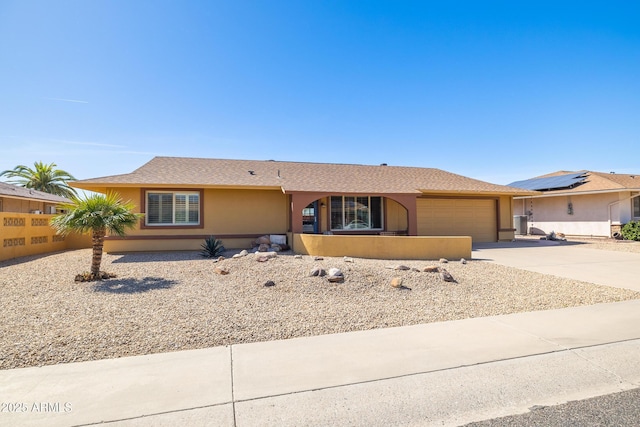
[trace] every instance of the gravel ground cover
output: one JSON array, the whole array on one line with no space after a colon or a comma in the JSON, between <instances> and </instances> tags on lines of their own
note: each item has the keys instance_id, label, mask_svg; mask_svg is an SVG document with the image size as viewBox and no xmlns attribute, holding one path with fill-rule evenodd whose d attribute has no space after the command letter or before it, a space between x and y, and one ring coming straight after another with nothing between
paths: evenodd
<instances>
[{"instance_id":1,"label":"gravel ground cover","mask_svg":"<svg viewBox=\"0 0 640 427\"><path fill-rule=\"evenodd\" d=\"M116 278L99 282L74 283L73 276L88 269L91 257L90 248L0 263L0 306L3 312L0 327L0 369L6 369L137 355L251 342L407 325L537 310L543 310L640 298L640 293L529 272L479 261L441 263L437 261L397 261L332 258L317 261L308 256L298 259L290 254L282 254L266 262L257 262L254 255L215 263L210 259L201 258L197 252L104 254L102 268L116 274ZM443 282L438 273L393 270L386 267L400 264L419 269L432 265L445 266L458 283ZM324 278L308 276L314 266L341 268L345 276L344 283L330 283ZM409 290L391 288L390 283L393 277L401 277ZM225 266L230 272L227 276L213 273L215 266ZM264 287L267 280L275 281L275 286Z\"/></svg>"},{"instance_id":2,"label":"gravel ground cover","mask_svg":"<svg viewBox=\"0 0 640 427\"><path fill-rule=\"evenodd\" d=\"M623 252L640 253L640 242L634 241L623 240L605 239L571 239L571 241L585 244L589 248Z\"/></svg>"}]
</instances>

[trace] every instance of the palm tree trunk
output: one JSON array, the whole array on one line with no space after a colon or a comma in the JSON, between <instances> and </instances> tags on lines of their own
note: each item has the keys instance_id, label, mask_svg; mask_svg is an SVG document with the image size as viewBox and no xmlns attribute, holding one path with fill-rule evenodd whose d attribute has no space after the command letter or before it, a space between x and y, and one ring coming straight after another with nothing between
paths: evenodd
<instances>
[{"instance_id":1,"label":"palm tree trunk","mask_svg":"<svg viewBox=\"0 0 640 427\"><path fill-rule=\"evenodd\" d=\"M92 233L92 247L93 251L92 258L91 270L91 274L94 278L98 278L100 270L101 261L103 252L104 238L106 233L106 229L95 229Z\"/></svg>"}]
</instances>

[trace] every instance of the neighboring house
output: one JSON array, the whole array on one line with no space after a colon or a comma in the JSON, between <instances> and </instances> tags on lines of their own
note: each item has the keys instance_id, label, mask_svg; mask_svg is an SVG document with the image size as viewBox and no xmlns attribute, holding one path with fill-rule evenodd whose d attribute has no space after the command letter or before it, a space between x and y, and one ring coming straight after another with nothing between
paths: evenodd
<instances>
[{"instance_id":1,"label":"neighboring house","mask_svg":"<svg viewBox=\"0 0 640 427\"><path fill-rule=\"evenodd\" d=\"M550 174L527 180L514 182L508 185L524 189L540 191L541 195L515 196L515 215L525 216L529 226L524 228L524 232L528 231L532 234L547 234L552 231L572 236L599 237L610 237L619 232L622 226L631 220L640 220L640 175L579 171L575 172L559 171Z\"/></svg>"},{"instance_id":2,"label":"neighboring house","mask_svg":"<svg viewBox=\"0 0 640 427\"><path fill-rule=\"evenodd\" d=\"M336 235L469 236L479 243L512 239L513 196L536 194L529 191L484 182L436 169L429 168L288 162L191 158L157 157L131 173L72 182L72 186L101 193L118 192L123 199L134 201L145 216L138 228L123 238L108 237L104 250L114 251L198 249L204 238L213 235L222 240L227 248L247 248L256 237L266 234L286 234L290 243L294 234L309 233Z\"/></svg>"},{"instance_id":3,"label":"neighboring house","mask_svg":"<svg viewBox=\"0 0 640 427\"><path fill-rule=\"evenodd\" d=\"M10 184L4 182L0 182L0 212L31 213L44 213L49 214L56 213L56 205L70 201L63 197L23 187Z\"/></svg>"},{"instance_id":4,"label":"neighboring house","mask_svg":"<svg viewBox=\"0 0 640 427\"><path fill-rule=\"evenodd\" d=\"M66 198L35 190L0 182L0 261L28 255L38 254L69 249L81 248L90 246L90 240L83 236L74 235L60 236L49 226L49 220L57 211L57 205L70 201Z\"/></svg>"}]
</instances>

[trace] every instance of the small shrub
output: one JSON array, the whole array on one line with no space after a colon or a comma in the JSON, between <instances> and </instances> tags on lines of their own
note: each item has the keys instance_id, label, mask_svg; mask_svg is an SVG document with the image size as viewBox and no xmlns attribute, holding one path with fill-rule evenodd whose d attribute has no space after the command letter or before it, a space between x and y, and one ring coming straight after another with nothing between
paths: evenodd
<instances>
[{"instance_id":1,"label":"small shrub","mask_svg":"<svg viewBox=\"0 0 640 427\"><path fill-rule=\"evenodd\" d=\"M200 253L202 257L212 258L216 258L222 255L225 250L221 240L216 239L213 235L208 238L204 240L206 241L200 246L203 248Z\"/></svg>"},{"instance_id":2,"label":"small shrub","mask_svg":"<svg viewBox=\"0 0 640 427\"><path fill-rule=\"evenodd\" d=\"M640 221L631 221L624 225L621 230L622 235L625 240L629 240L640 241Z\"/></svg>"}]
</instances>

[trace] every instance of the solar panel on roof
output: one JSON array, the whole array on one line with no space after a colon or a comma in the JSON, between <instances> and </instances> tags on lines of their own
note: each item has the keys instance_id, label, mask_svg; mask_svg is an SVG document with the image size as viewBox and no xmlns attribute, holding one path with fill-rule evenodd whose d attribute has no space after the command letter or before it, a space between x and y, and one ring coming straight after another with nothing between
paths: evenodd
<instances>
[{"instance_id":1,"label":"solar panel on roof","mask_svg":"<svg viewBox=\"0 0 640 427\"><path fill-rule=\"evenodd\" d=\"M585 172L578 172L580 173L575 173L543 178L535 178L521 181L517 181L507 185L509 186L529 190L539 191L571 188L584 182L587 178Z\"/></svg>"}]
</instances>

